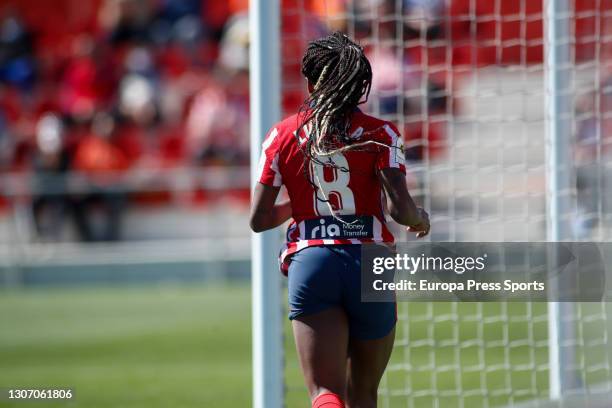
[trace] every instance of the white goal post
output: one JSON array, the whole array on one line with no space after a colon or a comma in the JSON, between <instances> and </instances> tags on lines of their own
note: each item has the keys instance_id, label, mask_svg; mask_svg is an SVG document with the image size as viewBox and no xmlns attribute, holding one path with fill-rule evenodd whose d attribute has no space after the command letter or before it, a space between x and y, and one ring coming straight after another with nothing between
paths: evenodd
<instances>
[{"instance_id":1,"label":"white goal post","mask_svg":"<svg viewBox=\"0 0 612 408\"><path fill-rule=\"evenodd\" d=\"M279 250L278 231L267 231L262 233L252 234L252 255L251 259L252 281L252 331L253 375L253 407L258 408L280 407L284 406L283 391L283 350L281 292L281 280L276 258ZM253 188L256 180L261 145L268 129L280 119L280 7L279 0L250 0L250 70L251 148L250 152L251 168L251 177Z\"/></svg>"},{"instance_id":2,"label":"white goal post","mask_svg":"<svg viewBox=\"0 0 612 408\"><path fill-rule=\"evenodd\" d=\"M546 139L547 228L547 242L558 242L572 238L570 221L565 216L570 213L571 203L571 157L570 153L571 137L570 115L572 110L572 99L570 81L570 60L569 23L571 14L568 0L544 0L544 31L545 91L546 117L545 121ZM563 351L559 344L566 344L574 335L573 326L565 321L562 317L572 312L574 304L567 302L548 302L549 381L549 396L551 400L561 400L564 391L577 387L579 383L569 368L573 363L573 355Z\"/></svg>"}]
</instances>

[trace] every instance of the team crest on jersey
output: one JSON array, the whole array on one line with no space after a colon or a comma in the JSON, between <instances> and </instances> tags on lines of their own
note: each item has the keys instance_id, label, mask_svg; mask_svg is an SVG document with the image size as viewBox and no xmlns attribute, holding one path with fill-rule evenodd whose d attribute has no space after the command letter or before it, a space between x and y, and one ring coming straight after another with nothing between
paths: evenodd
<instances>
[{"instance_id":1,"label":"team crest on jersey","mask_svg":"<svg viewBox=\"0 0 612 408\"><path fill-rule=\"evenodd\" d=\"M363 127L358 127L355 131L351 133L350 138L355 139L359 139L363 135L364 131Z\"/></svg>"}]
</instances>

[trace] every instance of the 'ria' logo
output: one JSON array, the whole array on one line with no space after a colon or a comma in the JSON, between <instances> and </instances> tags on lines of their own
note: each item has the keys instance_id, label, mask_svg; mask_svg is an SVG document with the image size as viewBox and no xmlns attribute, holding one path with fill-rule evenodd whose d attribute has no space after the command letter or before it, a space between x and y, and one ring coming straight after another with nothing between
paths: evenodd
<instances>
[{"instance_id":1,"label":"'ria' logo","mask_svg":"<svg viewBox=\"0 0 612 408\"><path fill-rule=\"evenodd\" d=\"M324 238L338 236L340 235L340 228L338 224L334 224L324 225L326 224L324 219L320 219L320 226L313 228L311 234L311 238ZM320 234L320 237L316 236Z\"/></svg>"}]
</instances>

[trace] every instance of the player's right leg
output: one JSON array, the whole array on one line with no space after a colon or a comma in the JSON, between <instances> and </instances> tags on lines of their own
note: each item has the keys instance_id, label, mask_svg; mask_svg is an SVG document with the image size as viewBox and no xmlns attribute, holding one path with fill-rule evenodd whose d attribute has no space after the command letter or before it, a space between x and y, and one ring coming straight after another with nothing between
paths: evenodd
<instances>
[{"instance_id":1,"label":"player's right leg","mask_svg":"<svg viewBox=\"0 0 612 408\"><path fill-rule=\"evenodd\" d=\"M338 273L345 266L334 250L328 247L312 247L306 248L294 255L289 270L289 280L288 284L290 312L289 316L292 321L296 346L305 380L314 408L327 408L344 407L343 401L346 385L346 369L349 329L346 315L341 306L342 292L342 282Z\"/></svg>"}]
</instances>

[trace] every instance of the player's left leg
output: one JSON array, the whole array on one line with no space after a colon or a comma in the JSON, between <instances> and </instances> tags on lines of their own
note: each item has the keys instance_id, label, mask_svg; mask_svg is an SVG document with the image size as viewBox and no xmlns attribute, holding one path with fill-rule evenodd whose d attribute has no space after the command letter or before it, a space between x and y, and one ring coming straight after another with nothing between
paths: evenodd
<instances>
[{"instance_id":1,"label":"player's left leg","mask_svg":"<svg viewBox=\"0 0 612 408\"><path fill-rule=\"evenodd\" d=\"M342 275L344 292L343 301L349 323L349 343L347 357L347 407L354 408L375 408L377 401L377 391L381 379L390 357L394 342L397 313L395 301L381 302L368 302L362 301L361 285L361 249L356 246L343 248L345 255L345 268Z\"/></svg>"},{"instance_id":2,"label":"player's left leg","mask_svg":"<svg viewBox=\"0 0 612 408\"><path fill-rule=\"evenodd\" d=\"M366 340L350 339L349 344L349 353L347 369L347 408L377 408L377 392L379 384L388 362L393 348L395 333L395 327L391 332L382 338L371 340Z\"/></svg>"}]
</instances>

